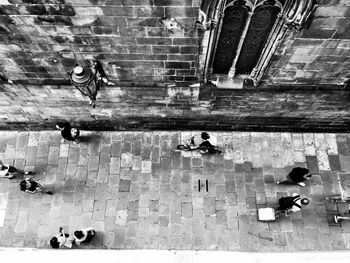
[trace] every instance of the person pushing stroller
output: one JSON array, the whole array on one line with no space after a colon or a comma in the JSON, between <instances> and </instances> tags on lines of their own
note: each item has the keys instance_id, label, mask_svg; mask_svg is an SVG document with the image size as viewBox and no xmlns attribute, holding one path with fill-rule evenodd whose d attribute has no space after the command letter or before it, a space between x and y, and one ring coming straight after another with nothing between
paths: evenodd
<instances>
[{"instance_id":1,"label":"person pushing stroller","mask_svg":"<svg viewBox=\"0 0 350 263\"><path fill-rule=\"evenodd\" d=\"M309 204L309 200L306 198L301 199L300 195L296 193L293 193L292 196L285 196L280 198L279 201L279 207L275 210L279 211L287 216L289 214L300 211L302 209L302 205L307 205Z\"/></svg>"},{"instance_id":2,"label":"person pushing stroller","mask_svg":"<svg viewBox=\"0 0 350 263\"><path fill-rule=\"evenodd\" d=\"M293 193L292 196L284 196L279 199L279 207L275 209L270 207L258 209L258 217L259 221L273 221L278 217L282 215L287 216L292 213L296 212L301 211L302 207L302 205L308 205L310 201L306 198L301 199L300 195L296 193Z\"/></svg>"}]
</instances>

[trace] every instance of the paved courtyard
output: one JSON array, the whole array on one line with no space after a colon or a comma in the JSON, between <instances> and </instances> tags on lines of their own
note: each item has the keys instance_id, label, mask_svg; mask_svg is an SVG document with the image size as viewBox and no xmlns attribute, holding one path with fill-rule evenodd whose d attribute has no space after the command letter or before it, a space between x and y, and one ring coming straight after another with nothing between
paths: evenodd
<instances>
[{"instance_id":1,"label":"paved courtyard","mask_svg":"<svg viewBox=\"0 0 350 263\"><path fill-rule=\"evenodd\" d=\"M94 226L98 233L88 248L130 249L183 249L206 250L257 251L335 250L350 249L350 222L334 223L332 216L349 208L347 204L326 203L323 197L340 192L340 183L346 191L350 184L350 134L247 133L214 133L225 154L218 156L209 156L194 152L181 152L174 150L178 144L190 136L191 132L92 132L82 131L83 140L79 145L62 142L59 131L28 132L1 132L0 133L0 159L17 167L36 171L35 178L53 191L53 196L20 192L18 183L21 179L0 179L0 246L49 248L47 242L62 225L68 234L80 228ZM269 223L257 221L257 208L277 205L278 199L283 193L297 192L311 200L310 206L304 207L302 212ZM307 187L274 185L274 181L283 178L295 166L309 167L313 176Z\"/></svg>"}]
</instances>

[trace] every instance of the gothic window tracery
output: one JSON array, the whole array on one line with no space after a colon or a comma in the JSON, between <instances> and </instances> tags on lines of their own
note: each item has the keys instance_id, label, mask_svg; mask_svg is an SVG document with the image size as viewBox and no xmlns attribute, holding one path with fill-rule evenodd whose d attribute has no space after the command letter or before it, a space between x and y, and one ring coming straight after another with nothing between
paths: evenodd
<instances>
[{"instance_id":1,"label":"gothic window tracery","mask_svg":"<svg viewBox=\"0 0 350 263\"><path fill-rule=\"evenodd\" d=\"M264 5L266 6L261 6L256 9L252 17L247 34L246 35L239 57L236 67L236 74L250 74L254 67L264 46L265 43L273 25L276 20L277 16L279 10L271 5Z\"/></svg>"},{"instance_id":2,"label":"gothic window tracery","mask_svg":"<svg viewBox=\"0 0 350 263\"><path fill-rule=\"evenodd\" d=\"M233 60L236 54L238 44L246 22L248 15L248 10L242 6L234 7L236 6L229 6L225 11L225 15L223 20L223 24L220 36L218 43L216 55L213 64L213 72L214 74L218 73L227 74L231 66Z\"/></svg>"},{"instance_id":3,"label":"gothic window tracery","mask_svg":"<svg viewBox=\"0 0 350 263\"><path fill-rule=\"evenodd\" d=\"M233 78L238 74L244 74L249 76L253 81L257 85L279 43L288 29L295 28L300 29L312 10L314 0L208 0L203 0L201 7L203 13L205 13L208 24L214 24L214 27L209 28L210 32L208 38L208 46L203 68L204 72L204 77L207 81L211 76L220 75L225 75L229 78Z\"/></svg>"}]
</instances>

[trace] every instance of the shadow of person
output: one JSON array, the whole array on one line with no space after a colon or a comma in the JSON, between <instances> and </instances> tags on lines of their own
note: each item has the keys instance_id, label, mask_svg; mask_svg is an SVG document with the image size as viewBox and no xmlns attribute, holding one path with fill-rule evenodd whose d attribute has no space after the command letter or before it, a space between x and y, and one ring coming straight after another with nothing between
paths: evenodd
<instances>
[{"instance_id":1,"label":"shadow of person","mask_svg":"<svg viewBox=\"0 0 350 263\"><path fill-rule=\"evenodd\" d=\"M89 133L91 134L86 134L79 136L79 143L97 143L101 140L102 136L101 134L97 133Z\"/></svg>"}]
</instances>

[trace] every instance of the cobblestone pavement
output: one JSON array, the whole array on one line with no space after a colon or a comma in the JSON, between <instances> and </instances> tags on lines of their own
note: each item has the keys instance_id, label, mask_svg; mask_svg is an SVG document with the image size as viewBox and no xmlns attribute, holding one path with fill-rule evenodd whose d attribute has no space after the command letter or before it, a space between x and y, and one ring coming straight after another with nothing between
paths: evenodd
<instances>
[{"instance_id":1,"label":"cobblestone pavement","mask_svg":"<svg viewBox=\"0 0 350 263\"><path fill-rule=\"evenodd\" d=\"M334 223L332 216L349 208L345 203L338 204L325 202L324 197L340 191L339 181L346 190L350 183L350 135L338 134L244 133L215 133L218 139L218 145L223 148L224 154L219 156L209 156L194 152L175 152L176 145L190 136L191 132L92 132L82 131L83 141L78 145L61 142L59 131L38 132L0 132L0 159L17 167L36 171L35 178L53 191L53 196L20 192L18 183L21 179L0 179L0 246L47 248L48 239L56 233L60 225L69 233L83 227L94 226L98 233L88 248L141 249L174 249L255 251L338 250L350 248L350 222ZM300 212L273 222L257 222L257 208L270 206L275 207L281 194L299 192L310 199L311 203ZM274 185L274 181L283 178L294 166L304 166L309 168L314 175L306 187ZM208 191L205 183L208 179Z\"/></svg>"}]
</instances>

